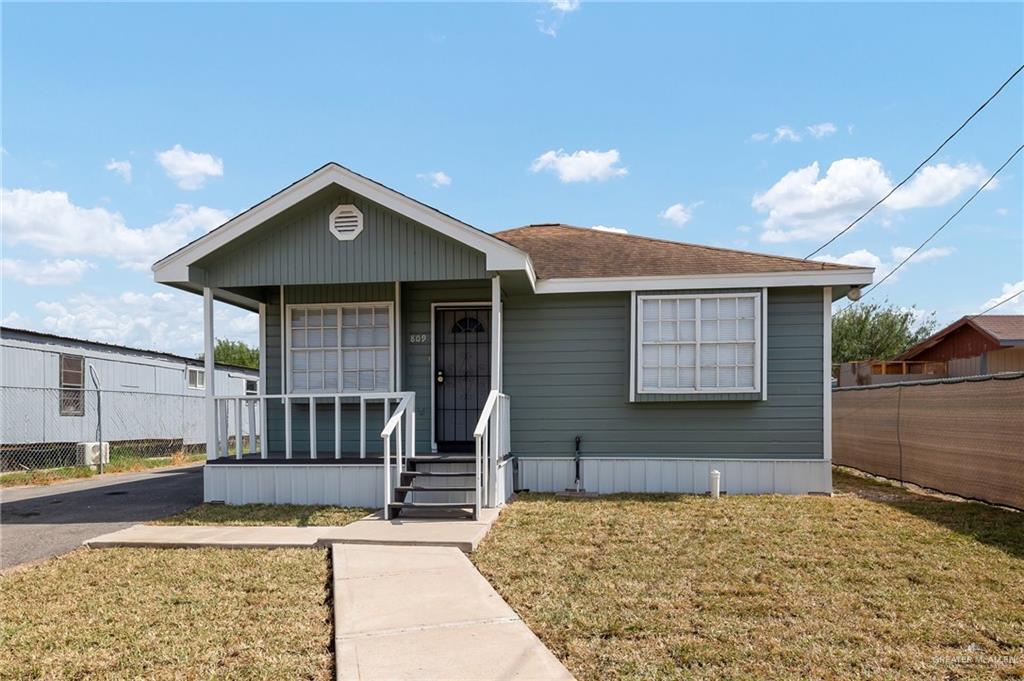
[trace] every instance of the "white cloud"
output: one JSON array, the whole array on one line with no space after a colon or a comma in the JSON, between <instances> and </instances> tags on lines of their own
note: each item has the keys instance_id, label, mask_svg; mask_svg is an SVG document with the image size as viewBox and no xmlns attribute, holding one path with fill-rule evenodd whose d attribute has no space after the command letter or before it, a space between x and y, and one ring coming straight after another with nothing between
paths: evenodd
<instances>
[{"instance_id":1,"label":"white cloud","mask_svg":"<svg viewBox=\"0 0 1024 681\"><path fill-rule=\"evenodd\" d=\"M536 24L540 32L553 38L557 37L558 31L566 15L576 11L582 6L580 0L549 0L548 5L546 9L545 16L536 20Z\"/></svg>"},{"instance_id":2,"label":"white cloud","mask_svg":"<svg viewBox=\"0 0 1024 681\"><path fill-rule=\"evenodd\" d=\"M181 189L188 190L196 190L202 187L208 177L219 177L223 175L223 160L210 154L193 152L185 149L180 144L176 144L173 148L156 153L157 160L164 169L168 177L176 182Z\"/></svg>"},{"instance_id":3,"label":"white cloud","mask_svg":"<svg viewBox=\"0 0 1024 681\"><path fill-rule=\"evenodd\" d=\"M595 230L600 231L619 234L628 234L628 230L623 228L614 227L602 225L595 225L590 228Z\"/></svg>"},{"instance_id":4,"label":"white cloud","mask_svg":"<svg viewBox=\"0 0 1024 681\"><path fill-rule=\"evenodd\" d=\"M760 131L752 134L749 139L753 142L762 142L768 139L771 135L767 132Z\"/></svg>"},{"instance_id":5,"label":"white cloud","mask_svg":"<svg viewBox=\"0 0 1024 681\"><path fill-rule=\"evenodd\" d=\"M156 260L229 219L229 212L204 206L196 207L184 204L177 205L166 220L144 228L129 228L121 214L100 207L86 208L74 205L66 192L0 189L0 208L3 212L3 240L10 245L29 245L55 256L89 256L109 258L126 268L145 270Z\"/></svg>"},{"instance_id":6,"label":"white cloud","mask_svg":"<svg viewBox=\"0 0 1024 681\"><path fill-rule=\"evenodd\" d=\"M22 325L26 322L25 318L20 315L17 311L12 311L0 319L0 325L7 326L14 326L16 327Z\"/></svg>"},{"instance_id":7,"label":"white cloud","mask_svg":"<svg viewBox=\"0 0 1024 681\"><path fill-rule=\"evenodd\" d=\"M787 173L768 190L753 196L752 207L759 212L767 214L760 240L768 242L783 242L801 239L819 239L830 236L846 225L888 192L894 184L880 162L873 157L842 158L831 164L822 178L818 162ZM881 214L946 203L971 186L980 184L986 173L981 166L962 164L954 166L940 164L923 168L918 175L883 204Z\"/></svg>"},{"instance_id":8,"label":"white cloud","mask_svg":"<svg viewBox=\"0 0 1024 681\"><path fill-rule=\"evenodd\" d=\"M837 132L837 128L835 124L831 122L825 122L817 124L811 125L806 128L809 134L816 139L820 139L824 137L829 136Z\"/></svg>"},{"instance_id":9,"label":"white cloud","mask_svg":"<svg viewBox=\"0 0 1024 681\"><path fill-rule=\"evenodd\" d=\"M1004 217L1008 215L1010 211L1006 208L999 208L995 211L998 216Z\"/></svg>"},{"instance_id":10,"label":"white cloud","mask_svg":"<svg viewBox=\"0 0 1024 681\"><path fill-rule=\"evenodd\" d=\"M681 227L688 223L692 219L693 211L703 203L702 200L688 205L677 203L673 204L660 213L659 217Z\"/></svg>"},{"instance_id":11,"label":"white cloud","mask_svg":"<svg viewBox=\"0 0 1024 681\"><path fill-rule=\"evenodd\" d=\"M442 171L434 171L427 173L421 173L416 176L420 179L427 181L435 188L450 186L452 182L451 177Z\"/></svg>"},{"instance_id":12,"label":"white cloud","mask_svg":"<svg viewBox=\"0 0 1024 681\"><path fill-rule=\"evenodd\" d=\"M1006 283L1002 284L1001 293L987 300L977 307L979 312L987 309L1013 295L1024 291L1024 279L1014 283ZM990 313L992 314L1020 314L1024 315L1024 293L1015 298L1004 303Z\"/></svg>"},{"instance_id":13,"label":"white cloud","mask_svg":"<svg viewBox=\"0 0 1024 681\"><path fill-rule=\"evenodd\" d=\"M620 155L618 150L596 151L581 150L568 154L560 148L558 151L550 150L535 159L529 169L535 173L547 170L555 171L562 183L598 181L604 181L613 177L626 176L629 170L620 166Z\"/></svg>"},{"instance_id":14,"label":"white cloud","mask_svg":"<svg viewBox=\"0 0 1024 681\"><path fill-rule=\"evenodd\" d=\"M0 262L0 269L3 277L29 285L66 285L80 281L85 272L95 266L87 261L79 259L42 260L37 262L30 262L22 260L3 258Z\"/></svg>"},{"instance_id":15,"label":"white cloud","mask_svg":"<svg viewBox=\"0 0 1024 681\"><path fill-rule=\"evenodd\" d=\"M751 231L751 227L747 225L740 225L735 229L738 231L742 233L748 233Z\"/></svg>"},{"instance_id":16,"label":"white cloud","mask_svg":"<svg viewBox=\"0 0 1024 681\"><path fill-rule=\"evenodd\" d=\"M201 351L203 342L202 301L199 296L167 291L159 291L154 293L125 292L115 296L97 296L86 294L77 294L65 300L37 302L36 309L42 314L41 327L46 331L104 342L193 355ZM242 340L252 345L258 343L256 315L223 305L217 305L214 329L217 336Z\"/></svg>"},{"instance_id":17,"label":"white cloud","mask_svg":"<svg viewBox=\"0 0 1024 681\"><path fill-rule=\"evenodd\" d=\"M943 163L932 166L925 166L906 184L894 193L884 204L891 210L901 210L911 208L942 205L953 199L968 188L974 188L983 184L988 174L980 164L969 165L964 162L953 166ZM994 180L985 190L995 189L998 182Z\"/></svg>"},{"instance_id":18,"label":"white cloud","mask_svg":"<svg viewBox=\"0 0 1024 681\"><path fill-rule=\"evenodd\" d=\"M106 170L114 172L120 176L124 182L130 184L132 181L132 163L128 160L119 160L111 159L105 166Z\"/></svg>"},{"instance_id":19,"label":"white cloud","mask_svg":"<svg viewBox=\"0 0 1024 681\"><path fill-rule=\"evenodd\" d=\"M884 277L895 267L913 252L914 248L905 246L891 247L889 258L884 259L867 249L859 249L838 257L827 254L817 257L822 261L857 266L875 268L874 281L878 282ZM904 267L950 256L955 253L955 249L948 247L936 247L923 250L905 264ZM887 280L886 284L894 282L898 279L898 275L894 275Z\"/></svg>"},{"instance_id":20,"label":"white cloud","mask_svg":"<svg viewBox=\"0 0 1024 681\"><path fill-rule=\"evenodd\" d=\"M563 13L567 13L575 11L580 8L581 4L580 0L549 0L549 4L552 10Z\"/></svg>"},{"instance_id":21,"label":"white cloud","mask_svg":"<svg viewBox=\"0 0 1024 681\"><path fill-rule=\"evenodd\" d=\"M773 139L773 143L777 143L781 141L797 142L801 141L801 136L788 126L780 126L775 129L775 135Z\"/></svg>"}]
</instances>

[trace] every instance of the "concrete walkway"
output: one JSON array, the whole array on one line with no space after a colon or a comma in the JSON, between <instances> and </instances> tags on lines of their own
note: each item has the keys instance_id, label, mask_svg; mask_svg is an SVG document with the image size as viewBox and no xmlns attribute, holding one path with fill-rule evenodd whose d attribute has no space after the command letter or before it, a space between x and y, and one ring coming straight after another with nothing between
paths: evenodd
<instances>
[{"instance_id":1,"label":"concrete walkway","mask_svg":"<svg viewBox=\"0 0 1024 681\"><path fill-rule=\"evenodd\" d=\"M443 547L338 544L332 546L335 632L336 678L342 681L428 681L569 680L573 678L458 549Z\"/></svg>"},{"instance_id":2,"label":"concrete walkway","mask_svg":"<svg viewBox=\"0 0 1024 681\"><path fill-rule=\"evenodd\" d=\"M249 548L271 548L327 546L337 542L374 545L451 547L470 554L477 547L497 518L498 509L483 509L480 520L398 519L386 521L378 513L345 526L331 527L237 526L180 526L138 525L83 541L84 545L91 548L135 547L197 548L204 547Z\"/></svg>"}]
</instances>

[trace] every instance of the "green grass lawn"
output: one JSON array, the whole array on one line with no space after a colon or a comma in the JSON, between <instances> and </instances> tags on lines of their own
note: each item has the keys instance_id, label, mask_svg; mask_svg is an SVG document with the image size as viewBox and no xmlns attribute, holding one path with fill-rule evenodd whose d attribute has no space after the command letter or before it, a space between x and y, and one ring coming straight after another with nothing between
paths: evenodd
<instances>
[{"instance_id":1,"label":"green grass lawn","mask_svg":"<svg viewBox=\"0 0 1024 681\"><path fill-rule=\"evenodd\" d=\"M248 526L270 525L285 526L343 526L360 519L373 512L371 509L330 506L319 506L252 504L242 505L208 504L200 504L176 515L150 522L149 524L170 525L215 525Z\"/></svg>"},{"instance_id":2,"label":"green grass lawn","mask_svg":"<svg viewBox=\"0 0 1024 681\"><path fill-rule=\"evenodd\" d=\"M0 679L64 678L71 679L333 679L333 662L328 559L325 551L309 549L250 550L190 549L125 549L83 550L0 576Z\"/></svg>"},{"instance_id":3,"label":"green grass lawn","mask_svg":"<svg viewBox=\"0 0 1024 681\"><path fill-rule=\"evenodd\" d=\"M1024 515L979 504L953 502L912 494L891 486L837 472L834 497L735 496L715 501L705 497L619 495L593 500L566 500L547 495L525 495L507 508L473 557L475 564L580 681L611 679L829 678L844 679L996 679L1024 677Z\"/></svg>"},{"instance_id":4,"label":"green grass lawn","mask_svg":"<svg viewBox=\"0 0 1024 681\"><path fill-rule=\"evenodd\" d=\"M99 474L96 469L86 466L78 466L49 469L7 472L0 475L0 487L28 485L45 485L68 480L92 477ZM109 463L104 466L104 474L114 473L137 472L163 467L188 465L204 461L206 457L204 453L179 453L166 457L151 457L145 458L129 456L117 456L112 451Z\"/></svg>"}]
</instances>

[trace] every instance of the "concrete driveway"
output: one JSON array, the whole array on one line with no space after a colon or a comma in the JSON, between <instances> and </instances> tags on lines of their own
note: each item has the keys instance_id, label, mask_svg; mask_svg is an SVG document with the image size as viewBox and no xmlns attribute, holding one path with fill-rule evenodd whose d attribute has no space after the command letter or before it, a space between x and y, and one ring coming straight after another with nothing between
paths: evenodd
<instances>
[{"instance_id":1,"label":"concrete driveway","mask_svg":"<svg viewBox=\"0 0 1024 681\"><path fill-rule=\"evenodd\" d=\"M203 484L202 465L137 473L117 474L46 486L14 488L0 491L0 570L64 553L79 547L84 540L136 524L176 513L202 502Z\"/></svg>"}]
</instances>

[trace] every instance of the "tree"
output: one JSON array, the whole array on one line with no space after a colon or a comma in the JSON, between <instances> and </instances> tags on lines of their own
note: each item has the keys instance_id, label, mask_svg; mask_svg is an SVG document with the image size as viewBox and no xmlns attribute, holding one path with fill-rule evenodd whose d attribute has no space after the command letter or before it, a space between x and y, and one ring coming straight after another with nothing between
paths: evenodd
<instances>
[{"instance_id":1,"label":"tree","mask_svg":"<svg viewBox=\"0 0 1024 681\"><path fill-rule=\"evenodd\" d=\"M242 341L233 341L226 339L217 339L214 352L214 358L215 362L251 368L259 368L259 350L249 346ZM200 353L197 358L204 359L204 353Z\"/></svg>"},{"instance_id":2,"label":"tree","mask_svg":"<svg viewBox=\"0 0 1024 681\"><path fill-rule=\"evenodd\" d=\"M866 360L891 360L931 335L936 325L933 313L923 316L914 308L900 308L887 302L880 304L857 303L835 315L832 324L832 353L834 362Z\"/></svg>"}]
</instances>

